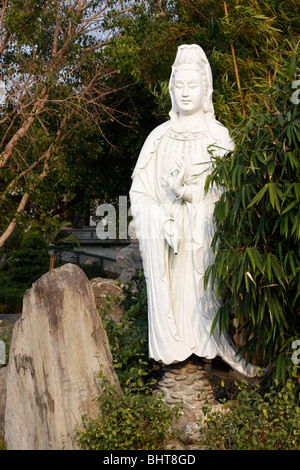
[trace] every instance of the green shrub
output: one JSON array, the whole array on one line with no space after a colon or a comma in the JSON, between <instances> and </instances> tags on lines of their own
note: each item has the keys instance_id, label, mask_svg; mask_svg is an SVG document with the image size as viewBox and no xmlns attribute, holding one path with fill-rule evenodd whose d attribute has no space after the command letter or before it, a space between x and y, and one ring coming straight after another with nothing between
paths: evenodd
<instances>
[{"instance_id":1,"label":"green shrub","mask_svg":"<svg viewBox=\"0 0 300 470\"><path fill-rule=\"evenodd\" d=\"M7 450L6 443L5 442L0 440L0 451L3 450Z\"/></svg>"},{"instance_id":2,"label":"green shrub","mask_svg":"<svg viewBox=\"0 0 300 470\"><path fill-rule=\"evenodd\" d=\"M5 355L6 355L5 359L5 363L3 364L0 363L0 368L8 365L9 353L9 351L11 339L13 328L13 326L8 324L4 324L4 328L2 324L1 326L0 333L0 341L3 341L5 345ZM1 449L1 445L0 447Z\"/></svg>"},{"instance_id":3,"label":"green shrub","mask_svg":"<svg viewBox=\"0 0 300 470\"><path fill-rule=\"evenodd\" d=\"M0 268L0 311L4 313L19 313L22 308L22 302L25 291L41 276L48 271L49 265L49 258L48 245L44 239L35 232L28 232L21 243L19 248L11 254L6 267Z\"/></svg>"},{"instance_id":4,"label":"green shrub","mask_svg":"<svg viewBox=\"0 0 300 470\"><path fill-rule=\"evenodd\" d=\"M0 272L0 313L10 314L15 313L20 313L22 309L22 301L23 297L26 287L18 287L10 286L6 280L4 282Z\"/></svg>"},{"instance_id":5,"label":"green shrub","mask_svg":"<svg viewBox=\"0 0 300 470\"><path fill-rule=\"evenodd\" d=\"M172 411L159 397L146 393L132 393L128 390L123 394L117 391L115 387L109 386L104 386L97 399L99 407L99 414L94 420L86 415L82 416L82 421L81 426L77 427L75 431L74 439L82 450L155 450L163 447L168 437L168 431L173 418L177 416L176 411Z\"/></svg>"},{"instance_id":6,"label":"green shrub","mask_svg":"<svg viewBox=\"0 0 300 470\"><path fill-rule=\"evenodd\" d=\"M29 286L48 270L49 266L49 248L47 243L41 236L34 232L29 232L24 238L19 249L13 253L9 261L9 277L12 282L18 284L23 284L29 287Z\"/></svg>"},{"instance_id":7,"label":"green shrub","mask_svg":"<svg viewBox=\"0 0 300 470\"><path fill-rule=\"evenodd\" d=\"M297 393L295 381L288 379L282 388L272 386L264 393L260 384L250 388L244 383L240 384L240 390L235 403L226 403L226 412L213 412L207 409L206 424L202 429L203 446L211 450L300 450L300 410L299 403L296 397Z\"/></svg>"}]
</instances>

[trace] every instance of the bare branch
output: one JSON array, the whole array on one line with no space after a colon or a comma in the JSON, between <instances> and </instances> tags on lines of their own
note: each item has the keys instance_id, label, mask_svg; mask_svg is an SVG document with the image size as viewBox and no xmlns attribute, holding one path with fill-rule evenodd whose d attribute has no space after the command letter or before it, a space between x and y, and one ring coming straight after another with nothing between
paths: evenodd
<instances>
[{"instance_id":1,"label":"bare branch","mask_svg":"<svg viewBox=\"0 0 300 470\"><path fill-rule=\"evenodd\" d=\"M2 235L0 237L0 248L1 248L12 233L16 226L18 221L18 217L24 210L28 201L29 197L30 196L26 193L22 196L21 202L20 202L15 215L13 219Z\"/></svg>"},{"instance_id":2,"label":"bare branch","mask_svg":"<svg viewBox=\"0 0 300 470\"><path fill-rule=\"evenodd\" d=\"M6 146L4 151L0 155L0 168L5 166L5 165L12 154L14 147L17 143L28 131L31 126L35 120L36 116L43 110L45 103L47 99L47 94L43 98L37 101L27 120L27 122L22 125L10 140Z\"/></svg>"}]
</instances>

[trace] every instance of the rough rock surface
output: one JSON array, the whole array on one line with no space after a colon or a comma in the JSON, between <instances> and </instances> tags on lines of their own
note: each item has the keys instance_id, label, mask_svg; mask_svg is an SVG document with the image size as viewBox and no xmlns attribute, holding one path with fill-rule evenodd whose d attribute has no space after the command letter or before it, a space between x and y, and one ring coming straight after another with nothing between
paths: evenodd
<instances>
[{"instance_id":1,"label":"rough rock surface","mask_svg":"<svg viewBox=\"0 0 300 470\"><path fill-rule=\"evenodd\" d=\"M91 285L94 293L96 305L100 311L101 315L104 313L104 310L107 306L107 299L109 299L110 307L108 310L108 313L113 316L119 317L124 313L119 305L119 300L117 299L122 299L123 295L122 290L117 281L105 278L98 277L90 280Z\"/></svg>"},{"instance_id":2,"label":"rough rock surface","mask_svg":"<svg viewBox=\"0 0 300 470\"><path fill-rule=\"evenodd\" d=\"M119 279L122 284L126 285L128 281L132 281L139 271L143 269L143 267L138 243L132 243L124 248L120 250L116 260L116 264L121 268L121 273Z\"/></svg>"},{"instance_id":3,"label":"rough rock surface","mask_svg":"<svg viewBox=\"0 0 300 470\"><path fill-rule=\"evenodd\" d=\"M76 445L72 439L75 425L81 423L81 417L85 412L92 416L97 412L93 399L97 393L99 377L98 372L102 365L102 370L109 382L120 386L112 364L112 359L106 335L96 308L92 287L82 270L73 264L67 264L44 275L24 294L22 316L16 323L13 331L7 375L7 391L5 423L5 434L8 450L36 450L75 449Z\"/></svg>"}]
</instances>

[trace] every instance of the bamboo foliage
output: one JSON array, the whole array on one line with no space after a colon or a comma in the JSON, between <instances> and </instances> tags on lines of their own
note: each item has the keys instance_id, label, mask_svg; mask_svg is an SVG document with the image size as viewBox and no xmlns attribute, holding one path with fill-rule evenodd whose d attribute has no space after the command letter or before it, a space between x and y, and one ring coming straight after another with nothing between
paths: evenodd
<instances>
[{"instance_id":1,"label":"bamboo foliage","mask_svg":"<svg viewBox=\"0 0 300 470\"><path fill-rule=\"evenodd\" d=\"M243 112L243 116L245 116L246 112L245 112L243 96L241 91L241 87L239 73L236 59L235 50L232 38L230 41L230 43L231 51L233 60L235 73L237 84L238 89L239 91L242 108ZM230 24L229 23L227 3L225 0L224 5L224 7L226 19L228 24Z\"/></svg>"},{"instance_id":2,"label":"bamboo foliage","mask_svg":"<svg viewBox=\"0 0 300 470\"><path fill-rule=\"evenodd\" d=\"M216 284L218 294L225 295L225 300L216 317L214 327L219 323L220 328L232 328L233 319L236 318L237 328L243 339L242 353L251 361L258 357L265 364L277 362L277 376L283 379L288 366L291 366L291 345L299 333L300 259L299 245L300 237L300 167L299 152L300 142L299 121L300 117L299 104L291 102L293 76L296 77L296 67L289 67L295 57L295 50L290 56L290 64L283 61L280 66L277 77L266 98L266 108L264 112L254 110L241 124L243 135L238 141L234 152L223 159L216 160L214 171L207 181L207 188L212 182L224 186L224 191L220 200L216 205L215 216L218 226L213 245L216 255L215 264L210 267L206 274L206 283L210 276ZM294 74L288 75L287 71L294 69Z\"/></svg>"}]
</instances>

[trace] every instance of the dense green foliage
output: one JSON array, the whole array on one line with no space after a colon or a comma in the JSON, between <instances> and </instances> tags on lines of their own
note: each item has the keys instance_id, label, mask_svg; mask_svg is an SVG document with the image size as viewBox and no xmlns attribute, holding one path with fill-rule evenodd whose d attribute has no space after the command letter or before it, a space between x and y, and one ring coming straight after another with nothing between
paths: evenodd
<instances>
[{"instance_id":1,"label":"dense green foliage","mask_svg":"<svg viewBox=\"0 0 300 470\"><path fill-rule=\"evenodd\" d=\"M76 430L74 438L82 450L153 450L160 449L166 443L169 427L175 414L160 398L151 394L126 392L122 395L112 387L108 387L104 385L98 396L97 400L99 408L99 414L97 418L93 419L85 415L82 418L82 423Z\"/></svg>"},{"instance_id":2,"label":"dense green foliage","mask_svg":"<svg viewBox=\"0 0 300 470\"><path fill-rule=\"evenodd\" d=\"M0 289L0 308L3 313L20 313L22 309L22 301L24 293L32 284L35 281L48 270L50 257L49 252L49 247L47 243L41 236L34 232L29 232L24 238L18 250L14 251L8 261L7 266L0 268L0 278L1 282Z\"/></svg>"},{"instance_id":3,"label":"dense green foliage","mask_svg":"<svg viewBox=\"0 0 300 470\"><path fill-rule=\"evenodd\" d=\"M5 442L0 440L0 451L3 450L7 450Z\"/></svg>"},{"instance_id":4,"label":"dense green foliage","mask_svg":"<svg viewBox=\"0 0 300 470\"><path fill-rule=\"evenodd\" d=\"M0 361L0 368L2 367L6 367L8 363L9 359L10 344L12 335L13 327L5 322L1 325L0 334L0 341L3 341L5 350L5 362L4 360L2 364ZM0 442L0 450L1 448L1 440Z\"/></svg>"},{"instance_id":5,"label":"dense green foliage","mask_svg":"<svg viewBox=\"0 0 300 470\"><path fill-rule=\"evenodd\" d=\"M230 127L236 125L244 115L263 99L266 85L277 69L277 55L290 49L290 43L296 42L299 35L299 2L292 0L286 3L279 0L258 1L254 0L221 2L217 0L163 0L159 2L155 0L139 0L133 3L124 1L123 4L129 4L133 7L124 15L112 17L108 24L108 28L115 28L120 33L107 48L112 60L123 75L132 77L134 81L144 86L148 92L147 107L141 106L139 120L143 127L141 119L145 119L146 112L152 109L158 121L165 120L170 110L170 101L167 87L170 76L170 67L174 60L179 45L185 43L195 43L201 46L206 53L212 69L214 82L214 102L217 116L221 122ZM155 107L152 98L156 98Z\"/></svg>"},{"instance_id":6,"label":"dense green foliage","mask_svg":"<svg viewBox=\"0 0 300 470\"><path fill-rule=\"evenodd\" d=\"M36 233L30 231L24 238L18 251L14 252L8 262L9 270L8 269L10 279L13 283L30 285L44 273L46 272L49 265L49 248L47 242Z\"/></svg>"},{"instance_id":7,"label":"dense green foliage","mask_svg":"<svg viewBox=\"0 0 300 470\"><path fill-rule=\"evenodd\" d=\"M300 411L299 402L295 402L295 384L293 380L289 379L284 387L280 388L272 386L267 390L258 385L251 387L244 383L240 384L236 402L227 402L225 411L211 411L208 406L206 412L205 426L201 429L202 437L201 442L208 450L300 450Z\"/></svg>"},{"instance_id":8,"label":"dense green foliage","mask_svg":"<svg viewBox=\"0 0 300 470\"><path fill-rule=\"evenodd\" d=\"M300 171L299 154L300 138L299 125L300 119L299 104L292 102L292 82L296 75L295 51L289 63L284 60L279 69L276 80L264 98L265 110L254 109L239 126L235 151L224 158L215 161L215 169L207 181L207 185L214 182L225 188L220 201L216 204L215 215L218 227L213 244L216 253L215 264L208 269L207 278L211 275L216 282L218 291L224 295L225 300L216 317L215 322L219 321L221 329L232 327L233 318L236 318L238 331L241 335L244 346L241 350L252 362L256 357L265 364L277 362L277 378L285 379L286 368L291 365L291 344L299 336L300 326L299 322L300 262L299 252L300 224L299 200L300 196Z\"/></svg>"}]
</instances>

